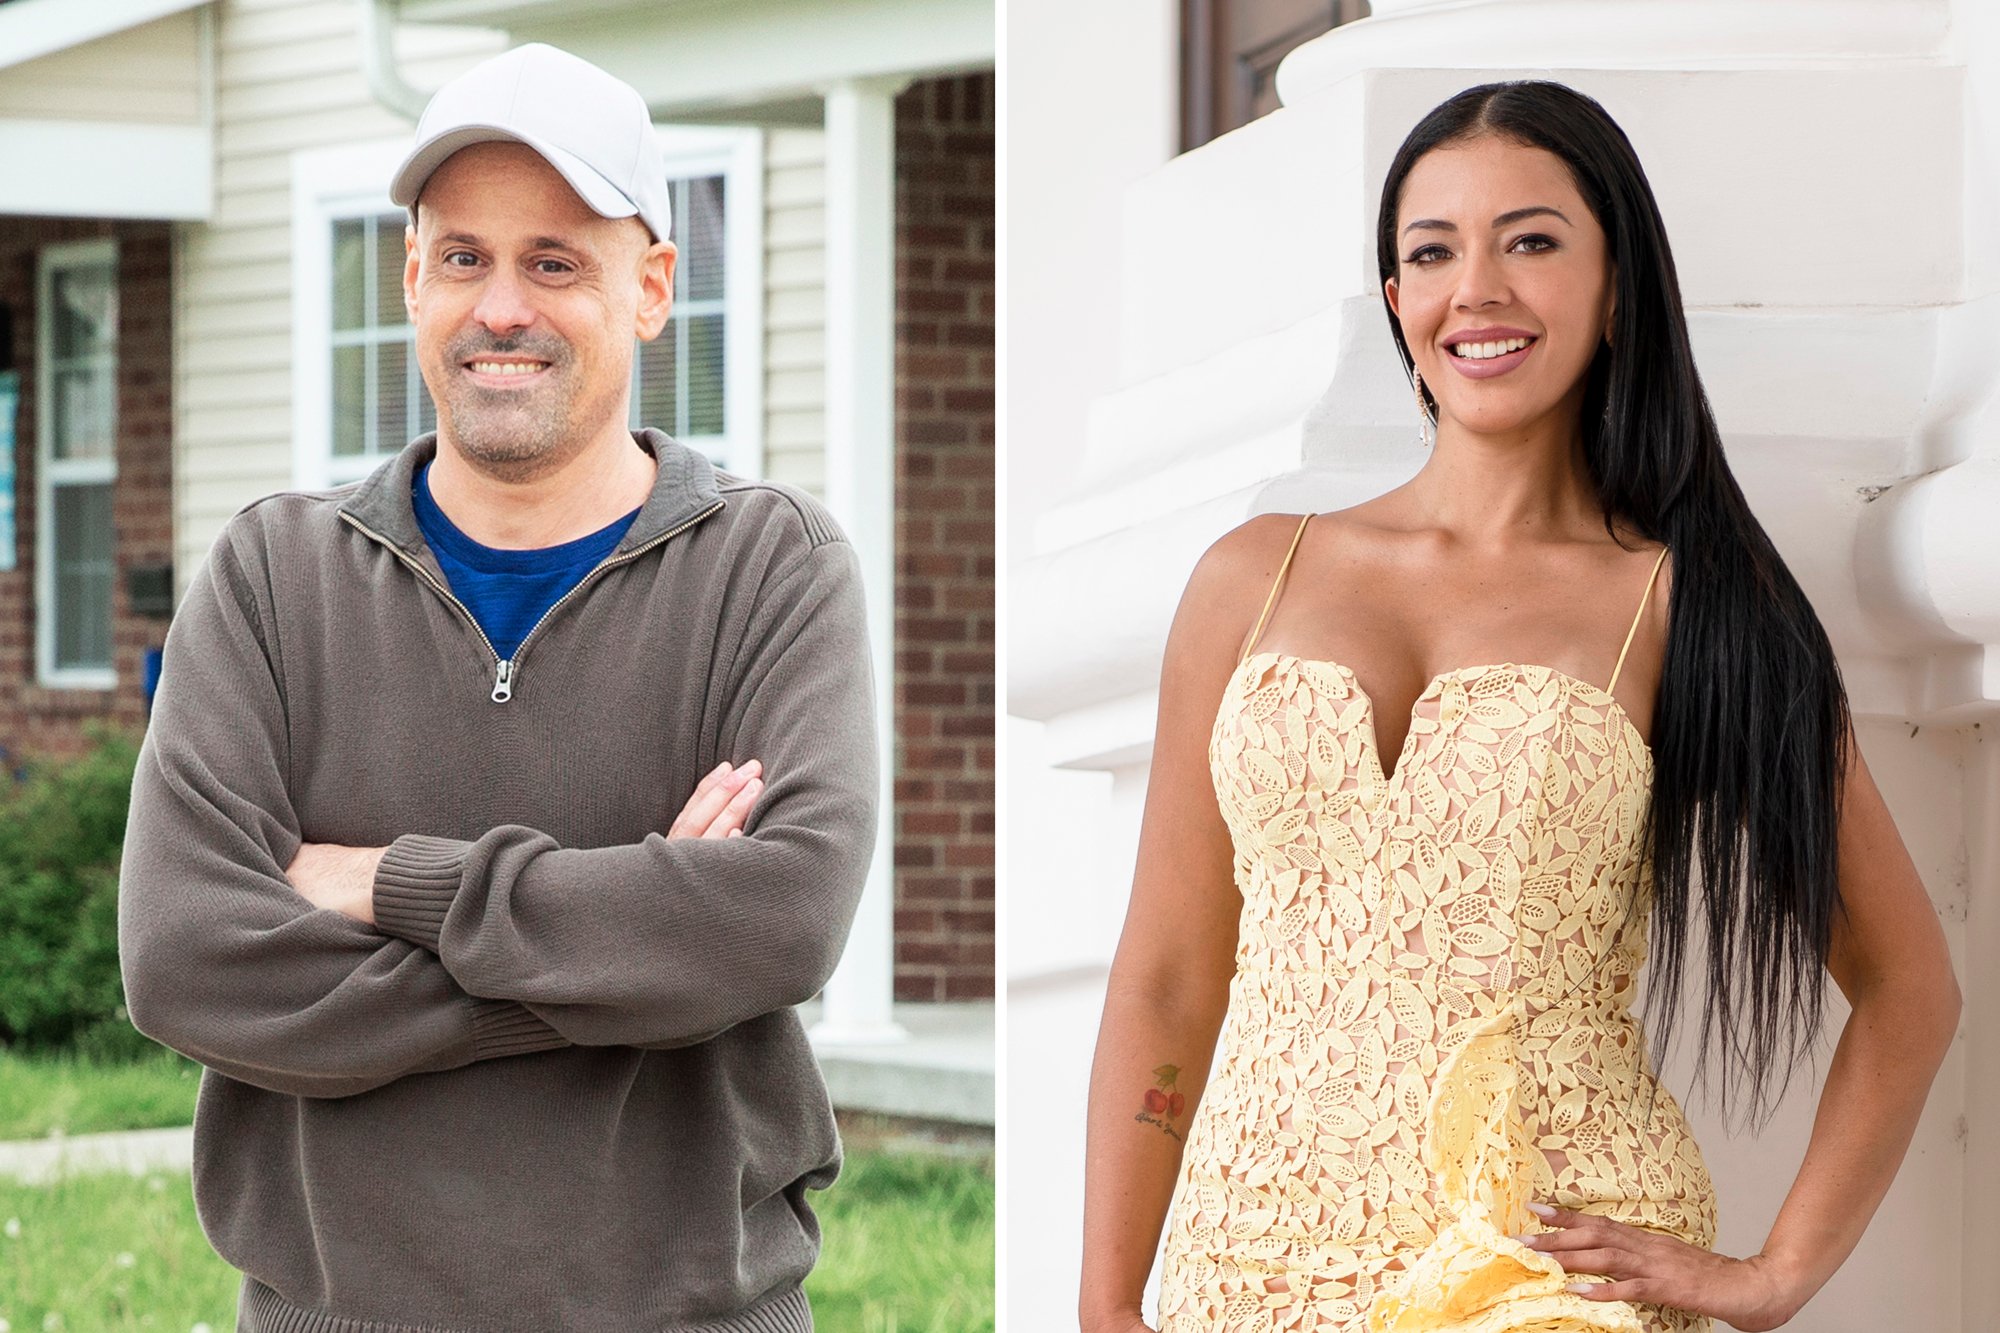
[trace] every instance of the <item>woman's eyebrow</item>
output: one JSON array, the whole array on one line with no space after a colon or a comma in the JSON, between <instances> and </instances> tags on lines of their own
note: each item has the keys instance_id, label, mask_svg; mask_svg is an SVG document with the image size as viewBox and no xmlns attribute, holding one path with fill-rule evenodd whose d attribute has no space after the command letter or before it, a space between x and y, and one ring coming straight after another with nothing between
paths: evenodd
<instances>
[{"instance_id":1,"label":"woman's eyebrow","mask_svg":"<svg viewBox=\"0 0 2000 1333\"><path fill-rule=\"evenodd\" d=\"M1556 208L1545 205L1536 205L1509 211L1498 216L1493 221L1492 225L1496 230L1529 217L1544 215L1552 215L1560 219L1566 224L1573 225L1567 217Z\"/></svg>"},{"instance_id":2,"label":"woman's eyebrow","mask_svg":"<svg viewBox=\"0 0 2000 1333\"><path fill-rule=\"evenodd\" d=\"M1552 215L1573 226L1566 215L1554 207L1545 205L1534 205L1506 212L1493 219L1492 227L1498 229L1529 217L1541 215ZM1416 230L1432 230L1454 232L1458 230L1454 223L1440 219L1418 219L1403 227L1403 234Z\"/></svg>"}]
</instances>

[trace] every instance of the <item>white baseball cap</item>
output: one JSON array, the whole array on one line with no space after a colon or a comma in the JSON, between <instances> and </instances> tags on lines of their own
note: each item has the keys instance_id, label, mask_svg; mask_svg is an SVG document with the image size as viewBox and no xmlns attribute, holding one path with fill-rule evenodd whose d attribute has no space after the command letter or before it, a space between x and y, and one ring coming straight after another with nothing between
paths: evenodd
<instances>
[{"instance_id":1,"label":"white baseball cap","mask_svg":"<svg viewBox=\"0 0 2000 1333\"><path fill-rule=\"evenodd\" d=\"M665 168L646 103L635 88L580 57L542 43L528 43L487 60L441 86L428 103L417 126L416 144L392 177L391 200L412 210L427 179L450 155L472 143L515 140L533 149L555 168L591 209L607 218L639 217L657 242L669 238L671 213Z\"/></svg>"}]
</instances>

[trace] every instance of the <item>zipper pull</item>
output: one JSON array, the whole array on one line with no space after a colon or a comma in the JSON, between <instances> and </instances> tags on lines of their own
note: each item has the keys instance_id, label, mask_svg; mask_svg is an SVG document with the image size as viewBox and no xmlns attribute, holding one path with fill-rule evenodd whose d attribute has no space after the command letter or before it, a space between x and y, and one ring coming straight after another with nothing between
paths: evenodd
<instances>
[{"instance_id":1,"label":"zipper pull","mask_svg":"<svg viewBox=\"0 0 2000 1333\"><path fill-rule=\"evenodd\" d=\"M496 678L491 696L493 702L499 703L508 701L511 697L511 682L513 667L512 659L502 659L497 664Z\"/></svg>"}]
</instances>

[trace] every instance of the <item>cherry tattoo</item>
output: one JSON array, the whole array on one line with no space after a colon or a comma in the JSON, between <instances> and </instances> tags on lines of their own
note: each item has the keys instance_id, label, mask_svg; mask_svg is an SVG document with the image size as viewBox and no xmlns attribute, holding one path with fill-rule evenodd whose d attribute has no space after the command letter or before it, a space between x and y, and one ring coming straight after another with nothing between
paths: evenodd
<instances>
[{"instance_id":1,"label":"cherry tattoo","mask_svg":"<svg viewBox=\"0 0 2000 1333\"><path fill-rule=\"evenodd\" d=\"M1154 1071L1155 1085L1144 1092L1143 1109L1135 1115L1135 1120L1155 1125L1179 1142L1183 1138L1168 1121L1179 1116L1185 1108L1185 1095L1174 1089L1180 1070L1177 1065L1158 1066Z\"/></svg>"}]
</instances>

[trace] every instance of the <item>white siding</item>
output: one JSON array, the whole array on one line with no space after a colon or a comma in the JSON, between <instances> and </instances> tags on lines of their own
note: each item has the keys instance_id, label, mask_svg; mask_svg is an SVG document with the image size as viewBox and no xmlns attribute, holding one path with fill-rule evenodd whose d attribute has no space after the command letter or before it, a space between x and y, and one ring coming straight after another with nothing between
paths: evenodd
<instances>
[{"instance_id":1,"label":"white siding","mask_svg":"<svg viewBox=\"0 0 2000 1333\"><path fill-rule=\"evenodd\" d=\"M825 234L824 133L816 128L775 128L766 134L766 475L822 495L824 490Z\"/></svg>"},{"instance_id":2,"label":"white siding","mask_svg":"<svg viewBox=\"0 0 2000 1333\"><path fill-rule=\"evenodd\" d=\"M195 124L201 119L198 14L190 10L0 70L0 117L183 124Z\"/></svg>"},{"instance_id":3,"label":"white siding","mask_svg":"<svg viewBox=\"0 0 2000 1333\"><path fill-rule=\"evenodd\" d=\"M225 520L245 503L292 484L291 397L291 154L299 149L405 135L414 127L376 103L365 85L353 0L221 0L217 29L217 200L211 224L182 226L175 253L176 575L183 588ZM501 34L473 29L404 29L397 41L404 74L415 86L428 90L506 44Z\"/></svg>"}]
</instances>

